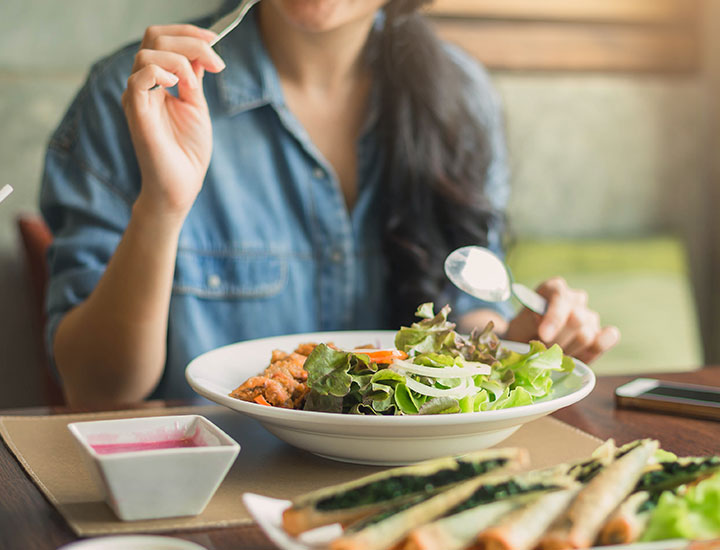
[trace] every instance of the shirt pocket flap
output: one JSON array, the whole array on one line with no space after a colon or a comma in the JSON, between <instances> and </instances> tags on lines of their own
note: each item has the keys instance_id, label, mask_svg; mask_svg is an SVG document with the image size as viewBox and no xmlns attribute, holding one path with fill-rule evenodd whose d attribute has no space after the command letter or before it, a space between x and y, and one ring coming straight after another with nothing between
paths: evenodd
<instances>
[{"instance_id":1,"label":"shirt pocket flap","mask_svg":"<svg viewBox=\"0 0 720 550\"><path fill-rule=\"evenodd\" d=\"M288 267L286 259L278 255L265 252L235 252L229 253L194 251L179 249L177 258L173 289L177 294L189 294L207 298L246 298L271 296L279 293L287 283Z\"/></svg>"}]
</instances>

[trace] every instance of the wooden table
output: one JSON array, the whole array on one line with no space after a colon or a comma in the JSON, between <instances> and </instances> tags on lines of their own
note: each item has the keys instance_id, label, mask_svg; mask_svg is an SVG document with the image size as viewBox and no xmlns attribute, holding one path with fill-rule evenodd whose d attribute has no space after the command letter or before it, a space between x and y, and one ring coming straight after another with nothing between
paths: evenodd
<instances>
[{"instance_id":1,"label":"wooden table","mask_svg":"<svg viewBox=\"0 0 720 550\"><path fill-rule=\"evenodd\" d=\"M616 387L634 378L626 376L599 377L597 386L591 395L578 404L556 413L555 417L602 439L613 437L621 444L644 436L659 439L663 447L680 455L720 454L720 422L694 419L636 411L614 409L613 392ZM77 539L62 518L46 500L25 473L4 444L0 449L0 550L51 550ZM210 550L269 550L275 548L255 526L178 533L173 536L193 541ZM661 379L720 386L720 367L708 367L696 372L653 376ZM0 412L0 414L51 414L61 411L40 408Z\"/></svg>"}]
</instances>

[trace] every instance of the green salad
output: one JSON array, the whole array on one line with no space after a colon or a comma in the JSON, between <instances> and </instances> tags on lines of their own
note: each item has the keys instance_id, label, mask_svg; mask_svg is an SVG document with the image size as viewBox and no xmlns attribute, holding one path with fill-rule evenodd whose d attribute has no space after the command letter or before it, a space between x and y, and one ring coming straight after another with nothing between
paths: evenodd
<instances>
[{"instance_id":1,"label":"green salad","mask_svg":"<svg viewBox=\"0 0 720 550\"><path fill-rule=\"evenodd\" d=\"M699 482L695 485L684 485L673 491L664 491L659 495L659 499L653 511L648 525L642 537L643 541L650 541L680 538L695 540L709 539L720 536L720 474L716 474Z\"/></svg>"},{"instance_id":2,"label":"green salad","mask_svg":"<svg viewBox=\"0 0 720 550\"><path fill-rule=\"evenodd\" d=\"M575 364L556 344L549 348L540 342L531 341L529 352L521 354L502 347L491 322L483 331L475 329L467 339L455 331L455 324L448 321L451 308L445 305L436 315L432 302L419 306L416 314L421 320L399 330L395 338L395 350L358 349L339 350L324 344L318 345L305 361L310 391L305 402L305 410L356 414L379 415L436 414L485 411L527 405L550 394L553 384L552 371L571 372Z\"/></svg>"}]
</instances>

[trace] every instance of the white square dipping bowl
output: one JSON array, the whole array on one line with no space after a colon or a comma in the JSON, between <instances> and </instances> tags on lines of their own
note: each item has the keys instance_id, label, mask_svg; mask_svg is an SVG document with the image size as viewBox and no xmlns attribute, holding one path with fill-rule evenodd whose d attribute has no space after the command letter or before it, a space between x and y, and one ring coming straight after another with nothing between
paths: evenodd
<instances>
[{"instance_id":1,"label":"white square dipping bowl","mask_svg":"<svg viewBox=\"0 0 720 550\"><path fill-rule=\"evenodd\" d=\"M197 515L202 512L227 473L241 447L224 432L202 416L186 415L180 416L152 417L70 423L68 428L82 449L92 474L104 494L106 501L120 519L125 521Z\"/></svg>"}]
</instances>

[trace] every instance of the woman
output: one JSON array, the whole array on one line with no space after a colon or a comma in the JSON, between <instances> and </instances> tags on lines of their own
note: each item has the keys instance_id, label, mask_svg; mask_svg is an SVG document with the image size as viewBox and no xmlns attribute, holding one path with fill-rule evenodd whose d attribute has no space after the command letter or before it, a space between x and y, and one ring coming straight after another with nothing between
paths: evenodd
<instances>
[{"instance_id":1,"label":"woman","mask_svg":"<svg viewBox=\"0 0 720 550\"><path fill-rule=\"evenodd\" d=\"M442 274L442 259L453 248L474 242L499 250L507 183L499 108L483 71L465 54L438 41L417 11L424 0L263 0L214 50L208 46L215 34L194 25L148 27L141 45L127 48L98 63L50 142L41 201L42 210L56 238L50 253L47 344L61 376L69 403L82 405L130 402L152 396L177 397L191 395L183 377L184 365L199 353L230 342L271 335L319 330L393 327L409 322L417 305L428 300L451 303L462 326L483 325L491 318L508 339L556 341L581 359L592 360L617 342L617 329L601 328L596 314L587 308L586 297L555 278L538 289L550 302L544 318L523 311L508 323L500 311L452 290ZM177 87L176 96L154 86Z\"/></svg>"}]
</instances>

